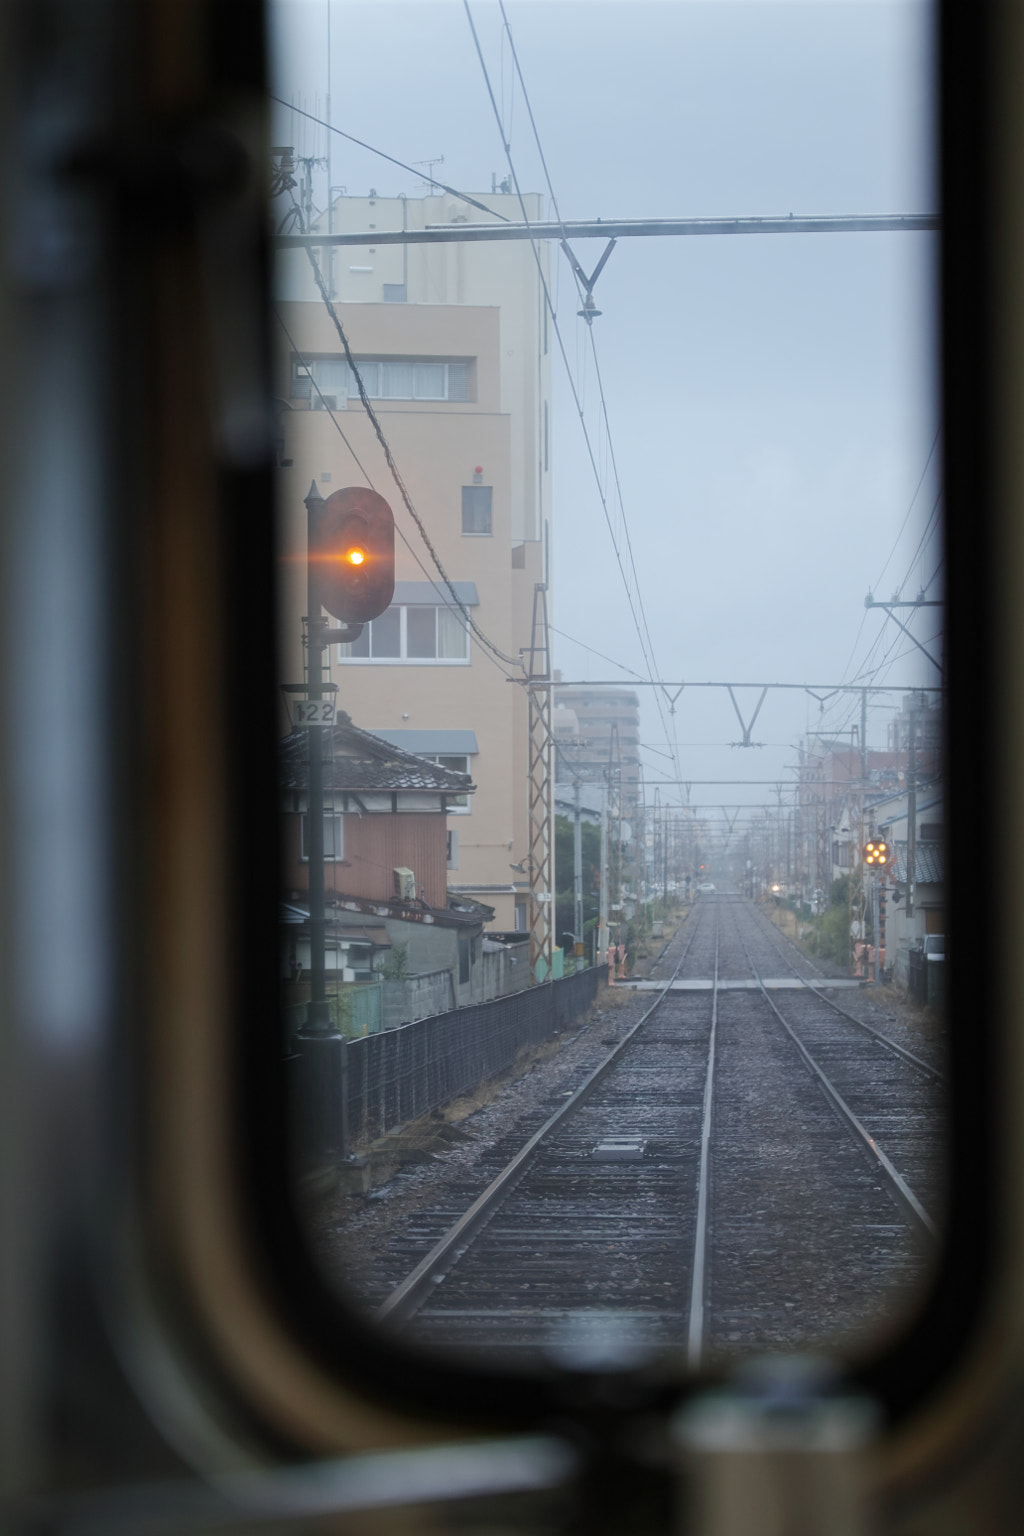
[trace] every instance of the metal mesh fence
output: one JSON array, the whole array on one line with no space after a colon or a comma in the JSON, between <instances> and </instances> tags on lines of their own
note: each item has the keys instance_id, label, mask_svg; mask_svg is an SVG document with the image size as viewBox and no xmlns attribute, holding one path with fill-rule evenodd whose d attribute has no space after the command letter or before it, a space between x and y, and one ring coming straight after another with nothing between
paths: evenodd
<instances>
[{"instance_id":1,"label":"metal mesh fence","mask_svg":"<svg viewBox=\"0 0 1024 1536\"><path fill-rule=\"evenodd\" d=\"M561 1030L586 1009L595 998L604 968L593 966L574 975L482 1004L466 1007L347 1042L346 1063L349 1135L361 1142L383 1134L434 1109L507 1068L525 1046L539 1044Z\"/></svg>"}]
</instances>

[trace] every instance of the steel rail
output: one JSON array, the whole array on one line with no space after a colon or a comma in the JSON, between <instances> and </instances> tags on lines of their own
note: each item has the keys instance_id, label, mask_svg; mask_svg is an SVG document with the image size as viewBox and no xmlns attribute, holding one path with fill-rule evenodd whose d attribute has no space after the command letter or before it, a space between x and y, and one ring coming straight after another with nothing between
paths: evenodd
<instances>
[{"instance_id":1,"label":"steel rail","mask_svg":"<svg viewBox=\"0 0 1024 1536\"><path fill-rule=\"evenodd\" d=\"M405 1278L374 1311L375 1320L401 1324L408 1320L453 1267L471 1242L519 1182L533 1153L555 1127L579 1108L608 1073L642 1026L662 1003L687 958L701 925L699 917L683 953L660 994L636 1023L573 1093L526 1142L511 1160Z\"/></svg>"},{"instance_id":2,"label":"steel rail","mask_svg":"<svg viewBox=\"0 0 1024 1536\"><path fill-rule=\"evenodd\" d=\"M710 1144L713 1108L713 1088L716 1048L719 965L719 921L716 901L715 950L711 1026L704 1094L698 1186L698 1196L687 1350L688 1364L694 1371L700 1366L704 1340L705 1279L707 1252L707 1226Z\"/></svg>"},{"instance_id":3,"label":"steel rail","mask_svg":"<svg viewBox=\"0 0 1024 1536\"><path fill-rule=\"evenodd\" d=\"M805 1063L817 1079L827 1097L890 1181L904 1206L932 1238L938 1238L938 1226L904 1179L819 1065L782 1014L764 986L763 981L752 960L746 943L741 932L740 939L750 970L770 1008L789 1036Z\"/></svg>"},{"instance_id":4,"label":"steel rail","mask_svg":"<svg viewBox=\"0 0 1024 1536\"><path fill-rule=\"evenodd\" d=\"M820 988L807 978L800 975L790 959L781 949L776 949L791 972L795 976L826 1005L873 1038L885 1048L891 1051L937 1082L947 1082L944 1074L885 1034L843 1009Z\"/></svg>"}]
</instances>

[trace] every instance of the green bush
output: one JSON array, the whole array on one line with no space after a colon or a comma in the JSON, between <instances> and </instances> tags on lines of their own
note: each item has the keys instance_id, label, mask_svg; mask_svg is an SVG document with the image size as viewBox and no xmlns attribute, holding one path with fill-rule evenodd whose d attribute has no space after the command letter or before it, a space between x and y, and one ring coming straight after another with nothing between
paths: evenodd
<instances>
[{"instance_id":1,"label":"green bush","mask_svg":"<svg viewBox=\"0 0 1024 1536\"><path fill-rule=\"evenodd\" d=\"M389 953L381 959L377 960L375 967L377 974L385 980L397 981L405 979L407 975L407 965L408 945L404 943L394 943Z\"/></svg>"},{"instance_id":2,"label":"green bush","mask_svg":"<svg viewBox=\"0 0 1024 1536\"><path fill-rule=\"evenodd\" d=\"M829 908L815 918L812 930L805 942L805 949L812 955L827 959L845 968L849 967L851 960L851 950L848 876L832 882L829 894Z\"/></svg>"}]
</instances>

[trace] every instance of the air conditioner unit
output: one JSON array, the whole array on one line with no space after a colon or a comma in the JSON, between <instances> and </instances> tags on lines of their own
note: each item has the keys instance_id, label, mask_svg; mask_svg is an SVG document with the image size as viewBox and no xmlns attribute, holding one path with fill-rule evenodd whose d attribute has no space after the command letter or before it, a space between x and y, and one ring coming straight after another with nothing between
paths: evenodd
<instances>
[{"instance_id":1,"label":"air conditioner unit","mask_svg":"<svg viewBox=\"0 0 1024 1536\"><path fill-rule=\"evenodd\" d=\"M410 869L403 867L393 868L394 894L396 898L406 900L414 900L416 893L416 884L414 872Z\"/></svg>"}]
</instances>

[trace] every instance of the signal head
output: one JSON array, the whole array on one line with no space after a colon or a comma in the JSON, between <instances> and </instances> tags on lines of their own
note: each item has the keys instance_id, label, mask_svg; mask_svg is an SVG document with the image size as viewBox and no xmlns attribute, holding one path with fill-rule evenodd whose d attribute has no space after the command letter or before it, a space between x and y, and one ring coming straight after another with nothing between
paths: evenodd
<instances>
[{"instance_id":1,"label":"signal head","mask_svg":"<svg viewBox=\"0 0 1024 1536\"><path fill-rule=\"evenodd\" d=\"M310 555L315 595L332 616L347 624L365 623L383 614L394 598L394 520L389 504L374 491L361 487L340 489L310 511Z\"/></svg>"}]
</instances>

